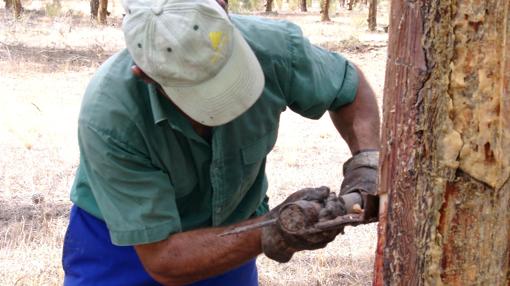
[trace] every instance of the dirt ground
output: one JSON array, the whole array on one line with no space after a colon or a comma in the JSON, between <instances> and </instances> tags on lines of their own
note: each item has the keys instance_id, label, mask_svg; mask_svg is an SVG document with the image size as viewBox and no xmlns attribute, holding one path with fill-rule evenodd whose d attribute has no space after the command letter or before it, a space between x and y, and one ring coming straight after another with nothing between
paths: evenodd
<instances>
[{"instance_id":1,"label":"dirt ground","mask_svg":"<svg viewBox=\"0 0 510 286\"><path fill-rule=\"evenodd\" d=\"M111 7L112 17L108 26L100 28L86 16L88 1L80 1L68 7L64 5L55 13L41 2L31 1L25 5L26 13L22 19L15 21L0 8L0 285L61 285L63 277L60 261L62 241L68 217L70 204L68 196L78 162L76 124L81 97L89 79L99 65L112 54L124 47L120 23L121 8L118 4ZM341 171L342 163L350 156L347 146L340 138L327 116L316 121L305 119L287 110L282 117L278 142L268 159L267 169L270 185L271 206L281 202L288 194L303 187L326 185L337 191L342 179ZM376 239L376 224L346 229L345 235L339 237L323 250L298 253L288 264L279 264L261 256L258 260L261 285L370 285ZM308 14L281 12L270 17L283 18L298 23L313 43L339 52L360 66L373 86L381 103L386 57L386 36L385 32L367 33L365 25L366 7L358 7L352 12L339 9L330 23L318 23L319 16L316 11ZM387 17L387 9L383 2L379 10L379 18L383 25Z\"/></svg>"}]
</instances>

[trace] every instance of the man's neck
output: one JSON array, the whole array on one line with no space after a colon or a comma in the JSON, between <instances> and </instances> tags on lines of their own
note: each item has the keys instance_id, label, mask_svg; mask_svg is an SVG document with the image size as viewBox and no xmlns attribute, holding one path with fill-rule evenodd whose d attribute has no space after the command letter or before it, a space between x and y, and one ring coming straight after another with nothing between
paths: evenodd
<instances>
[{"instance_id":1,"label":"man's neck","mask_svg":"<svg viewBox=\"0 0 510 286\"><path fill-rule=\"evenodd\" d=\"M185 113L176 105L172 102L168 96L167 96L162 88L158 86L157 89L161 96L164 96L184 117L187 121L189 121L192 126L192 127L196 133L208 142L210 143L212 138L212 127L204 125L196 121L190 117Z\"/></svg>"},{"instance_id":2,"label":"man's neck","mask_svg":"<svg viewBox=\"0 0 510 286\"><path fill-rule=\"evenodd\" d=\"M190 118L185 115L186 117L190 122L194 130L197 134L203 138L208 142L211 142L212 136L212 127L206 126L197 122Z\"/></svg>"}]
</instances>

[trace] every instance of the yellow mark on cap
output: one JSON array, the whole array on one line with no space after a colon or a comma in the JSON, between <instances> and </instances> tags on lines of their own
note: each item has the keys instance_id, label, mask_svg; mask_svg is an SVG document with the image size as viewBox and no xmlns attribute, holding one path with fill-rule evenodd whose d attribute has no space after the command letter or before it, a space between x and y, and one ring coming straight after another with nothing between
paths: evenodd
<instances>
[{"instance_id":1,"label":"yellow mark on cap","mask_svg":"<svg viewBox=\"0 0 510 286\"><path fill-rule=\"evenodd\" d=\"M210 32L209 35L209 39L210 37L211 44L214 50L218 51L219 47L220 49L220 43L221 45L223 33L221 32Z\"/></svg>"},{"instance_id":2,"label":"yellow mark on cap","mask_svg":"<svg viewBox=\"0 0 510 286\"><path fill-rule=\"evenodd\" d=\"M213 48L215 52L212 56L210 60L213 65L217 62L221 55L221 51L222 49L225 45L227 41L227 35L224 35L223 32L210 32L209 35L212 47Z\"/></svg>"}]
</instances>

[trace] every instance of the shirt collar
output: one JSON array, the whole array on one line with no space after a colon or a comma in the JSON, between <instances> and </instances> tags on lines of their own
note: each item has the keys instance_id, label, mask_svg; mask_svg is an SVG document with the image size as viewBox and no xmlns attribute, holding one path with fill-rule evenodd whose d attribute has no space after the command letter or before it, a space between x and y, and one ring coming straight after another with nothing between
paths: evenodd
<instances>
[{"instance_id":1,"label":"shirt collar","mask_svg":"<svg viewBox=\"0 0 510 286\"><path fill-rule=\"evenodd\" d=\"M171 102L159 93L155 84L149 84L149 99L155 125L158 125L165 121L169 124L171 128L176 130L182 133L187 137L196 141L207 144L207 142L196 133L193 129L191 124L178 110Z\"/></svg>"},{"instance_id":2,"label":"shirt collar","mask_svg":"<svg viewBox=\"0 0 510 286\"><path fill-rule=\"evenodd\" d=\"M169 119L170 115L170 111L168 107L166 107L170 104L166 102L161 102L165 99L158 94L155 84L150 84L148 85L149 91L149 99L154 121L155 124L159 124L161 122Z\"/></svg>"}]
</instances>

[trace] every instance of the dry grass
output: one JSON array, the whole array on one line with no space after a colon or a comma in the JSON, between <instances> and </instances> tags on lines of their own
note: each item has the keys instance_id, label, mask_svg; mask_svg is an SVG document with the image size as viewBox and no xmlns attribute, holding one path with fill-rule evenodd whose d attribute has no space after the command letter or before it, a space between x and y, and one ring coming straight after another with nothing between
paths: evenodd
<instances>
[{"instance_id":1,"label":"dry grass","mask_svg":"<svg viewBox=\"0 0 510 286\"><path fill-rule=\"evenodd\" d=\"M99 27L86 16L88 2L63 2L58 11L47 11L46 2L25 2L28 13L17 23L0 9L0 285L62 285L63 274L60 263L62 241L68 217L69 202L68 194L78 162L78 152L76 136L76 122L81 96L90 77L99 64L114 52L123 47L122 34L119 29L121 9L119 4L109 8L115 17L107 27ZM286 112L282 115L279 139L275 148L270 155L267 170L270 182L271 205L276 204L293 191L306 186L328 185L336 190L341 181L341 163L349 157L348 149L326 116L317 121L304 119L290 112ZM376 237L374 224L346 229L345 235L339 237L324 250L298 253L289 264L278 264L263 257L258 260L261 285L364 285L370 283ZM296 21L315 44L343 52L365 70L378 95L382 94L385 60L386 33L367 33L360 23L366 12L362 8L350 13L343 11L333 17L333 23L317 23L318 14L305 15L280 12L277 17Z\"/></svg>"}]
</instances>

